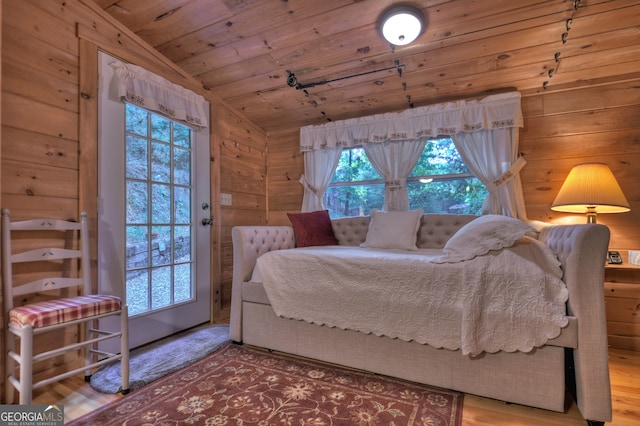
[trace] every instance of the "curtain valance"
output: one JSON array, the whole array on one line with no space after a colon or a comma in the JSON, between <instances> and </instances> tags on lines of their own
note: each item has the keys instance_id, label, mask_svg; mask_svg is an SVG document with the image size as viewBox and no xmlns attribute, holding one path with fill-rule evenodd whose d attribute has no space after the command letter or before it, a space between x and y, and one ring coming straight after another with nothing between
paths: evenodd
<instances>
[{"instance_id":1,"label":"curtain valance","mask_svg":"<svg viewBox=\"0 0 640 426\"><path fill-rule=\"evenodd\" d=\"M426 139L452 135L462 132L472 132L502 128L523 127L523 118L520 104L521 96L519 92L511 92L503 94L492 95L479 100L464 100L409 109L399 113L389 113L332 122L320 125L302 127L300 131L300 152L339 147L344 148L372 143L397 140Z\"/></svg>"},{"instance_id":2,"label":"curtain valance","mask_svg":"<svg viewBox=\"0 0 640 426\"><path fill-rule=\"evenodd\" d=\"M118 98L151 110L159 112L175 120L202 128L208 127L208 103L205 98L191 91L173 83L164 78L135 65L124 63L120 61L116 61L109 64L114 70L114 78L116 85Z\"/></svg>"}]
</instances>

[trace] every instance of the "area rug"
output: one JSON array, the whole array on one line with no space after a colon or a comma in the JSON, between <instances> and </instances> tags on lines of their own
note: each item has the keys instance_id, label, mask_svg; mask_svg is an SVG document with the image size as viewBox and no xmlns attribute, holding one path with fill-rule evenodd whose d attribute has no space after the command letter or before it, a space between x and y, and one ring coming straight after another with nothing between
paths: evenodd
<instances>
[{"instance_id":1,"label":"area rug","mask_svg":"<svg viewBox=\"0 0 640 426\"><path fill-rule=\"evenodd\" d=\"M135 349L130 352L130 378L129 385L130 390L135 390L197 361L212 353L229 341L229 328L228 324L206 326L180 333L147 345ZM120 361L104 365L92 375L90 383L93 388L104 393L118 393L121 389L121 376Z\"/></svg>"},{"instance_id":2,"label":"area rug","mask_svg":"<svg viewBox=\"0 0 640 426\"><path fill-rule=\"evenodd\" d=\"M310 426L333 425L401 425L460 426L462 415L463 394L286 355L229 343L200 361L67 424L112 426L129 425L306 425Z\"/></svg>"}]
</instances>

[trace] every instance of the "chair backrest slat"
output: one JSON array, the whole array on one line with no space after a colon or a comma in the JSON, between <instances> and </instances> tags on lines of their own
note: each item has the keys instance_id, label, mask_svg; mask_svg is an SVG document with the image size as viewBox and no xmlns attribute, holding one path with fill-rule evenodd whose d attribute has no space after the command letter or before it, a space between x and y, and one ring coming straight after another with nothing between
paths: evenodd
<instances>
[{"instance_id":1,"label":"chair backrest slat","mask_svg":"<svg viewBox=\"0 0 640 426\"><path fill-rule=\"evenodd\" d=\"M15 286L12 291L14 297L41 292L73 287L77 287L83 285L83 278L76 278L56 277L54 278L45 278L36 280Z\"/></svg>"},{"instance_id":2,"label":"chair backrest slat","mask_svg":"<svg viewBox=\"0 0 640 426\"><path fill-rule=\"evenodd\" d=\"M82 250L76 250L56 248L39 248L11 255L11 262L15 264L16 263L59 260L70 259L80 259L82 254Z\"/></svg>"},{"instance_id":3,"label":"chair backrest slat","mask_svg":"<svg viewBox=\"0 0 640 426\"><path fill-rule=\"evenodd\" d=\"M46 219L34 219L12 222L10 224L12 230L29 231L29 230L36 231L43 231L47 230L56 231L71 231L75 230L77 231L81 230L81 223L61 220L57 219Z\"/></svg>"}]
</instances>

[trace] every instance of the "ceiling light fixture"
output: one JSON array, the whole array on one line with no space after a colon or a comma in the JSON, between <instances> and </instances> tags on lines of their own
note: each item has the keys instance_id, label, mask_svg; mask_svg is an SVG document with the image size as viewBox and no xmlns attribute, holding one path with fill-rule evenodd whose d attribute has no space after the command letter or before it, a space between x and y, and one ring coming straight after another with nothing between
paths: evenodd
<instances>
[{"instance_id":1,"label":"ceiling light fixture","mask_svg":"<svg viewBox=\"0 0 640 426\"><path fill-rule=\"evenodd\" d=\"M396 46L406 45L414 41L422 34L425 24L425 20L421 10L411 5L402 4L391 7L384 12L379 20L379 29L382 35L391 45Z\"/></svg>"}]
</instances>

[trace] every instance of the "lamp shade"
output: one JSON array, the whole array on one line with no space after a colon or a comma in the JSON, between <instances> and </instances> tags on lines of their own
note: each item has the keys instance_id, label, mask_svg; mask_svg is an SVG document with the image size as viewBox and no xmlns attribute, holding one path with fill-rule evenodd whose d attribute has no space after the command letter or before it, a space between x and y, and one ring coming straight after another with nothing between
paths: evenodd
<instances>
[{"instance_id":1,"label":"lamp shade","mask_svg":"<svg viewBox=\"0 0 640 426\"><path fill-rule=\"evenodd\" d=\"M551 207L553 211L576 213L620 213L630 211L629 204L618 183L607 164L600 163L587 163L574 166L567 177L555 199Z\"/></svg>"},{"instance_id":2,"label":"lamp shade","mask_svg":"<svg viewBox=\"0 0 640 426\"><path fill-rule=\"evenodd\" d=\"M419 9L415 7L407 5L396 5L387 10L382 16L379 22L379 28L384 38L392 45L405 45L414 41L422 33L424 25L424 17Z\"/></svg>"}]
</instances>

